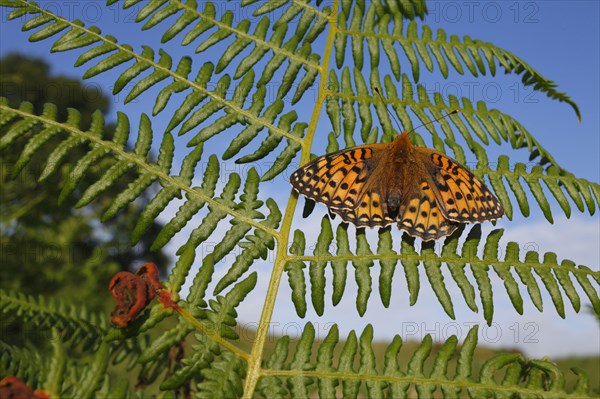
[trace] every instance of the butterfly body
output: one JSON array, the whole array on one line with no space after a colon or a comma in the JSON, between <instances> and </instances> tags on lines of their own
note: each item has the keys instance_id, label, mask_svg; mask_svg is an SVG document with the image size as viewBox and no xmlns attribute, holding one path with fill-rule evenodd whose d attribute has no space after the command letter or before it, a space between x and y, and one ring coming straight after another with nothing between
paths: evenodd
<instances>
[{"instance_id":1,"label":"butterfly body","mask_svg":"<svg viewBox=\"0 0 600 399\"><path fill-rule=\"evenodd\" d=\"M349 148L316 158L293 173L290 179L292 185L299 193L324 204L333 212L341 216L343 220L354 224L358 227L382 227L395 223L409 234L427 241L451 234L462 223L499 219L504 212L500 204L483 183L466 168L440 152L426 148L414 146L410 141L408 134L404 132L391 143L371 144Z\"/></svg>"}]
</instances>

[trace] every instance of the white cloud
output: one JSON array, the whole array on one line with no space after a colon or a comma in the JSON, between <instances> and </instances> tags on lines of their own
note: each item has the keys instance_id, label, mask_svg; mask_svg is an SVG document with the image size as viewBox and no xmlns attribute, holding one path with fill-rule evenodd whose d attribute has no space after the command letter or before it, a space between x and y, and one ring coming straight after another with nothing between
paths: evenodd
<instances>
[{"instance_id":1,"label":"white cloud","mask_svg":"<svg viewBox=\"0 0 600 399\"><path fill-rule=\"evenodd\" d=\"M554 216L555 222L551 224L545 220L540 220L531 222L526 220L521 224L514 226L507 225L504 238L523 244L529 243L532 249L541 252L555 252L559 259L569 259L579 264L585 265L594 270L599 270L600 264L600 218L596 215L592 217L588 217L578 214L568 219L562 215Z\"/></svg>"}]
</instances>

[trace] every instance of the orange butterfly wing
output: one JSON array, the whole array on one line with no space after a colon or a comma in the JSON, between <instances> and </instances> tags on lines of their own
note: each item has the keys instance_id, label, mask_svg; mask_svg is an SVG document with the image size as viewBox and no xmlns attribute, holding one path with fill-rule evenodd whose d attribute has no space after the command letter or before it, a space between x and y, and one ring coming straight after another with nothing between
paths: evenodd
<instances>
[{"instance_id":1,"label":"orange butterfly wing","mask_svg":"<svg viewBox=\"0 0 600 399\"><path fill-rule=\"evenodd\" d=\"M385 144L374 144L354 147L329 154L316 158L293 173L290 178L291 184L299 193L324 204L333 211L341 215L340 210L350 210L360 205L360 200L366 192L368 179L378 162L380 151L385 148Z\"/></svg>"},{"instance_id":2,"label":"orange butterfly wing","mask_svg":"<svg viewBox=\"0 0 600 399\"><path fill-rule=\"evenodd\" d=\"M431 160L433 167L428 169L432 179L432 187L435 192L438 204L448 219L459 222L480 222L499 219L504 215L504 211L500 203L480 179L467 169L454 160L434 150L419 148L419 150Z\"/></svg>"},{"instance_id":3,"label":"orange butterfly wing","mask_svg":"<svg viewBox=\"0 0 600 399\"><path fill-rule=\"evenodd\" d=\"M439 208L434 191L428 182L421 182L416 195L405 205L398 218L398 228L405 230L409 235L419 237L426 241L439 238L443 236L452 234L458 227L459 223L447 219L443 211Z\"/></svg>"},{"instance_id":4,"label":"orange butterfly wing","mask_svg":"<svg viewBox=\"0 0 600 399\"><path fill-rule=\"evenodd\" d=\"M356 207L352 209L330 209L341 217L343 220L354 224L358 227L384 227L396 221L390 217L385 203L382 199L380 192L375 186L373 189L367 190L361 197Z\"/></svg>"}]
</instances>

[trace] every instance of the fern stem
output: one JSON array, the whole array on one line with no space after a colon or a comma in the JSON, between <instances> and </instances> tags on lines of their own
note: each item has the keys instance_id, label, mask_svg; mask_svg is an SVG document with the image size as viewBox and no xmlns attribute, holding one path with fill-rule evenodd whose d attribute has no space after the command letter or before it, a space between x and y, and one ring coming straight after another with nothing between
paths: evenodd
<instances>
[{"instance_id":1,"label":"fern stem","mask_svg":"<svg viewBox=\"0 0 600 399\"><path fill-rule=\"evenodd\" d=\"M534 270L539 267L546 267L550 269L557 269L571 273L597 278L600 273L589 269L559 264L550 264L524 261L520 262L495 260L475 259L442 256L438 255L435 260L444 263L448 263L455 262L459 259L464 260L472 266L485 266L504 267L508 268L513 267L526 267ZM381 260L420 261L431 260L431 253L425 256L421 255L405 254L374 254L370 255L321 255L317 256L305 255L289 255L287 260L306 261L322 261L326 262L337 261L353 261L351 262L370 260Z\"/></svg>"},{"instance_id":2,"label":"fern stem","mask_svg":"<svg viewBox=\"0 0 600 399\"><path fill-rule=\"evenodd\" d=\"M505 392L508 394L519 394L519 398L530 394L532 397L539 396L541 390L508 385L506 386L498 384L487 384L473 381L472 379L458 380L439 379L410 376L386 375L379 375L360 373L329 372L322 370L313 371L305 370L286 370L264 369L262 372L264 376L315 378L320 379L366 381L396 383L404 383L413 384L417 386L431 385L463 388L466 391L475 391ZM544 391L544 398L566 398L565 391ZM568 395L568 397L576 398L580 396L574 396Z\"/></svg>"},{"instance_id":3,"label":"fern stem","mask_svg":"<svg viewBox=\"0 0 600 399\"><path fill-rule=\"evenodd\" d=\"M251 399L254 395L255 388L262 373L261 362L270 324L272 317L277 294L286 263L288 259L288 245L292 223L299 195L292 190L286 209L277 240L277 252L262 312L257 331L256 340L251 352L246 375L244 390L244 399ZM328 23L330 28L324 49L323 64L320 69L319 95L315 104L305 138L302 143L302 150L300 164L304 164L309 160L311 147L317 128L318 121L326 98L326 89L328 82L327 74L337 28L336 24L337 18L338 0L334 0L331 14L328 18Z\"/></svg>"}]
</instances>

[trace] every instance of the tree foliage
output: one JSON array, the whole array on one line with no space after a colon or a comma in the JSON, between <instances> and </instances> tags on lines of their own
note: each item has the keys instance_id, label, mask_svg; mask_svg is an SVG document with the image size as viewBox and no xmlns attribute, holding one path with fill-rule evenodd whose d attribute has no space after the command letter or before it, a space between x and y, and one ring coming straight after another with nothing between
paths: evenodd
<instances>
[{"instance_id":1,"label":"tree foliage","mask_svg":"<svg viewBox=\"0 0 600 399\"><path fill-rule=\"evenodd\" d=\"M45 164L55 162L50 158L55 141L40 149L14 179L12 172L18 161L20 149L29 137L25 135L0 153L1 176L0 207L2 214L0 240L1 245L0 260L2 264L0 271L1 288L31 295L55 296L67 301L84 303L90 311L109 311L112 301L97 294L99 287L106 287L114 273L132 268L141 261L151 260L161 265L164 273L169 261L162 251L151 253L149 238L141 241L135 248L130 245L132 226L144 206L150 199L151 192L141 196L136 204L108 223L100 224L102 206L93 206L80 210L74 207L75 200L71 197L59 204L59 192L66 181L68 168L86 153L75 149L64 159L57 172L39 179L41 169ZM34 112L40 112L46 103L54 103L59 120L67 117L69 108L79 110L82 126L89 126L94 111L108 112L109 99L96 88L83 85L81 81L61 76L52 76L46 62L11 53L0 60L0 69L3 79L0 89L0 96L8 99L10 106L17 106L26 101L32 104ZM5 340L23 342L23 336L35 337L35 329L30 330L9 316L3 326ZM88 182L98 179L110 165L109 161L97 163L89 171ZM117 186L106 192L108 196L114 195L124 188ZM105 130L109 136L114 133L114 126L106 125ZM158 230L161 224L155 222L151 229Z\"/></svg>"}]
</instances>

